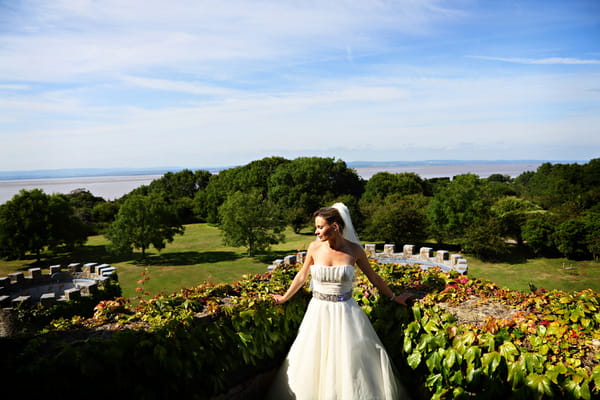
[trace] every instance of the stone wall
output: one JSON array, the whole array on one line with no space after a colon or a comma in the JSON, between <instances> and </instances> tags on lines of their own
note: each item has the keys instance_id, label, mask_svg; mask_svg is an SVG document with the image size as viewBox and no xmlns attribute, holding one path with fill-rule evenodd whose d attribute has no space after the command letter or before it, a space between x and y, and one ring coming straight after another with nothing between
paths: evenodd
<instances>
[{"instance_id":1,"label":"stone wall","mask_svg":"<svg viewBox=\"0 0 600 400\"><path fill-rule=\"evenodd\" d=\"M401 252L396 252L395 244L385 244L382 252L377 252L375 244L365 244L365 251L370 258L375 259L381 263L393 263L417 265L423 269L427 269L436 266L445 272L456 271L464 275L468 274L468 262L461 254L451 254L445 250L439 250L435 251L429 247L421 247L418 253L415 252L415 246L410 244L405 244Z\"/></svg>"},{"instance_id":2,"label":"stone wall","mask_svg":"<svg viewBox=\"0 0 600 400\"><path fill-rule=\"evenodd\" d=\"M70 300L89 295L97 291L99 286L116 272L116 268L106 264L89 263L85 264L73 263L64 268L60 265L49 266L48 273L43 274L41 268L30 268L27 276L22 272L14 272L5 277L0 277L0 308L11 308L22 303L34 303L51 304L56 301Z\"/></svg>"},{"instance_id":3,"label":"stone wall","mask_svg":"<svg viewBox=\"0 0 600 400\"><path fill-rule=\"evenodd\" d=\"M445 250L439 250L435 251L431 248L427 247L421 247L418 253L415 253L414 245L407 244L403 246L402 252L396 252L395 244L385 244L382 252L376 252L376 244L365 244L364 247L368 257L380 263L392 263L416 265L423 269L427 269L436 266L446 272L454 270L464 275L468 273L468 264L466 259L460 254L451 254ZM294 255L289 255L281 259L274 260L272 265L268 266L269 271L280 265L291 265L297 263L303 263L306 252L302 251Z\"/></svg>"},{"instance_id":4,"label":"stone wall","mask_svg":"<svg viewBox=\"0 0 600 400\"><path fill-rule=\"evenodd\" d=\"M41 268L29 268L27 276L22 272L12 273L5 277L0 277L0 337L11 336L21 328L16 317L16 307L29 304L40 304L45 307L58 302L73 300L94 295L101 288L108 279L116 279L116 268L106 264L88 263L83 265L79 263L73 263L64 268L60 265L49 266L48 273L42 273Z\"/></svg>"}]
</instances>

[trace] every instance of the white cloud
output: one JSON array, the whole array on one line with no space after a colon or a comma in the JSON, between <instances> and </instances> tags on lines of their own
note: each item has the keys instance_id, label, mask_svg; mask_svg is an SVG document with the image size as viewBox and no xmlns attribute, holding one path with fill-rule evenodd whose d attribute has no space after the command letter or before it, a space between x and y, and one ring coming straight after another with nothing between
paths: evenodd
<instances>
[{"instance_id":1,"label":"white cloud","mask_svg":"<svg viewBox=\"0 0 600 400\"><path fill-rule=\"evenodd\" d=\"M186 81L177 81L162 79L158 79L130 76L125 76L121 79L126 83L143 88L153 89L163 91L168 91L186 93L197 95L210 95L222 97L225 96L229 97L233 96L240 95L240 91L228 89L220 87L206 85L201 83Z\"/></svg>"},{"instance_id":2,"label":"white cloud","mask_svg":"<svg viewBox=\"0 0 600 400\"><path fill-rule=\"evenodd\" d=\"M27 90L31 88L31 86L23 84L0 84L0 90L5 90L16 91Z\"/></svg>"},{"instance_id":3,"label":"white cloud","mask_svg":"<svg viewBox=\"0 0 600 400\"><path fill-rule=\"evenodd\" d=\"M51 1L31 0L10 8L11 18L0 16L0 23L10 22L0 33L0 169L49 168L83 166L230 165L273 154L312 154L337 156L347 159L434 159L457 155L514 154L577 142L598 150L598 60L583 58L510 58L479 56L458 57L466 53L477 54L489 44L483 35L475 35L461 22L480 23L472 2L335 0L324 2L183 0L169 3L161 0ZM518 64L561 64L565 67L554 73L525 72ZM504 62L475 64L471 58ZM483 45L462 49L480 41Z\"/></svg>"},{"instance_id":4,"label":"white cloud","mask_svg":"<svg viewBox=\"0 0 600 400\"><path fill-rule=\"evenodd\" d=\"M171 71L191 71L216 77L225 70L265 68L251 63L278 62L294 63L336 51L342 59L346 56L346 49L351 45L354 53L387 45L381 39L381 33L418 35L431 31L435 22L448 18L456 18L456 12L437 6L438 1L397 2L363 1L332 1L317 3L301 3L290 1L182 1L167 3L163 1L69 1L22 3L24 16L29 26L27 34L11 32L0 35L0 79L43 81L62 81L93 76L109 77L118 72L135 75L153 69L167 69Z\"/></svg>"},{"instance_id":5,"label":"white cloud","mask_svg":"<svg viewBox=\"0 0 600 400\"><path fill-rule=\"evenodd\" d=\"M473 55L468 57L474 58L493 61L499 61L511 63L524 64L547 65L595 65L600 64L600 59L580 59L564 57L553 57L536 59L530 58L509 58L485 56L477 56Z\"/></svg>"}]
</instances>

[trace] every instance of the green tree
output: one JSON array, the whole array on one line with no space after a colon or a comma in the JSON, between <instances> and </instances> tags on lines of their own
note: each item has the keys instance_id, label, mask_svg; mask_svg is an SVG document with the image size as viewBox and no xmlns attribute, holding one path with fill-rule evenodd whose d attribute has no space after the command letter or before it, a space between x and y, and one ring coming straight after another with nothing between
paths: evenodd
<instances>
[{"instance_id":1,"label":"green tree","mask_svg":"<svg viewBox=\"0 0 600 400\"><path fill-rule=\"evenodd\" d=\"M528 217L536 213L542 212L542 208L530 201L513 196L508 196L500 199L492 206L491 211L498 220L500 224L502 235L516 240L518 244L523 244L522 229Z\"/></svg>"},{"instance_id":2,"label":"green tree","mask_svg":"<svg viewBox=\"0 0 600 400\"><path fill-rule=\"evenodd\" d=\"M545 209L549 210L559 207L572 210L570 217L574 217L580 213L586 206L584 196L586 189L586 182L595 182L596 180L589 176L586 177L586 171L593 175L595 170L592 166L587 169L583 166L578 164L558 164L544 163L538 167L537 171L528 179L525 186L524 197L539 204Z\"/></svg>"},{"instance_id":3,"label":"green tree","mask_svg":"<svg viewBox=\"0 0 600 400\"><path fill-rule=\"evenodd\" d=\"M66 195L75 211L75 213L85 224L91 224L94 222L92 214L92 209L98 204L106 202L102 197L95 196L87 189L80 188L72 191Z\"/></svg>"},{"instance_id":4,"label":"green tree","mask_svg":"<svg viewBox=\"0 0 600 400\"><path fill-rule=\"evenodd\" d=\"M88 230L82 220L76 214L67 196L60 194L53 194L49 196L48 208L49 212L47 217L48 231L48 242L47 244L50 249L55 250L64 245L69 250L73 250L75 246L83 245L87 239L87 234Z\"/></svg>"},{"instance_id":5,"label":"green tree","mask_svg":"<svg viewBox=\"0 0 600 400\"><path fill-rule=\"evenodd\" d=\"M428 190L428 186L424 180L414 173L398 173L394 174L387 172L378 172L371 177L367 182L365 186L365 190L362 195L361 199L369 202L377 199L381 200L392 194L404 195L417 194L427 194Z\"/></svg>"},{"instance_id":6,"label":"green tree","mask_svg":"<svg viewBox=\"0 0 600 400\"><path fill-rule=\"evenodd\" d=\"M556 224L552 221L548 213L541 213L529 218L525 223L522 229L522 237L527 246L533 250L535 254L546 253L550 251L554 246L552 238L553 237Z\"/></svg>"},{"instance_id":7,"label":"green tree","mask_svg":"<svg viewBox=\"0 0 600 400\"><path fill-rule=\"evenodd\" d=\"M269 201L264 199L263 195L258 190L247 192L236 192L230 195L224 203L219 207L220 223L219 227L222 231L224 244L232 246L246 246L249 256L253 256L258 252L268 249L272 244L276 244L284 240L282 232L286 225L278 208Z\"/></svg>"},{"instance_id":8,"label":"green tree","mask_svg":"<svg viewBox=\"0 0 600 400\"><path fill-rule=\"evenodd\" d=\"M110 226L106 236L111 241L110 250L117 252L130 252L134 249L141 249L143 259L145 257L145 252L151 245L159 251L165 247L167 242L172 242L176 234L182 234L185 230L177 217L176 211L158 194L152 193L147 196L135 195L128 196L121 206L115 220Z\"/></svg>"},{"instance_id":9,"label":"green tree","mask_svg":"<svg viewBox=\"0 0 600 400\"><path fill-rule=\"evenodd\" d=\"M194 199L194 210L198 218L206 221L210 223L219 223L219 215L218 210L228 196L238 191L242 191L257 190L266 197L269 189L269 181L270 177L279 166L291 162L281 157L267 157L260 160L253 161L247 165L226 169L211 177L205 189L199 190Z\"/></svg>"},{"instance_id":10,"label":"green tree","mask_svg":"<svg viewBox=\"0 0 600 400\"><path fill-rule=\"evenodd\" d=\"M148 185L143 185L135 189L121 199L124 200L129 196L134 195L148 195L153 193L161 196L168 204L173 206L182 223L192 223L197 222L194 198L198 193L206 188L212 176L211 172L204 170L198 170L194 172L188 169L177 172L168 172L158 179L154 180Z\"/></svg>"},{"instance_id":11,"label":"green tree","mask_svg":"<svg viewBox=\"0 0 600 400\"><path fill-rule=\"evenodd\" d=\"M587 212L582 218L585 227L586 233L585 240L585 244L587 249L593 257L594 260L597 260L600 254L600 212Z\"/></svg>"},{"instance_id":12,"label":"green tree","mask_svg":"<svg viewBox=\"0 0 600 400\"><path fill-rule=\"evenodd\" d=\"M108 201L104 202L98 203L93 207L91 214L94 222L98 231L103 232L114 220L119 210L119 206L116 202L112 201Z\"/></svg>"},{"instance_id":13,"label":"green tree","mask_svg":"<svg viewBox=\"0 0 600 400\"><path fill-rule=\"evenodd\" d=\"M480 222L482 216L488 216L491 200L485 194L482 184L478 176L474 174L457 175L450 183L436 186L436 190L427 210L427 214L432 234L438 242L448 239L463 237L471 227Z\"/></svg>"},{"instance_id":14,"label":"green tree","mask_svg":"<svg viewBox=\"0 0 600 400\"><path fill-rule=\"evenodd\" d=\"M274 171L269 180L269 199L287 213L293 210L293 220L288 213L288 221L293 224L293 228L297 232L309 221L314 211L338 197L347 194L352 195L357 198L362 194L364 183L354 170L347 167L344 161L331 158L309 157L300 157L280 166Z\"/></svg>"},{"instance_id":15,"label":"green tree","mask_svg":"<svg viewBox=\"0 0 600 400\"><path fill-rule=\"evenodd\" d=\"M586 228L584 222L580 219L571 219L560 224L556 227L553 238L556 247L565 257L573 259L579 259L585 256L587 250L585 245L586 239Z\"/></svg>"},{"instance_id":16,"label":"green tree","mask_svg":"<svg viewBox=\"0 0 600 400\"><path fill-rule=\"evenodd\" d=\"M42 251L47 247L54 249L64 245L70 248L85 242L87 237L81 220L77 217L66 196L62 194L47 195L41 189L34 189L30 191L22 190L9 201L0 206L0 256L7 258L23 258L27 252L35 253L38 262L40 261Z\"/></svg>"},{"instance_id":17,"label":"green tree","mask_svg":"<svg viewBox=\"0 0 600 400\"><path fill-rule=\"evenodd\" d=\"M496 260L500 259L507 254L508 248L502 234L502 228L499 219L489 216L481 216L466 232L462 240L462 249L467 253L472 254L481 259L486 261L491 260Z\"/></svg>"},{"instance_id":18,"label":"green tree","mask_svg":"<svg viewBox=\"0 0 600 400\"><path fill-rule=\"evenodd\" d=\"M427 238L427 218L425 212L427 206L428 200L423 194L404 195L394 194L386 197L383 201L379 201L368 203L362 203L364 208L364 213L367 214L366 223L364 234L369 240L377 241L381 240L387 243L393 243L399 246L410 243L414 244L422 241Z\"/></svg>"}]
</instances>

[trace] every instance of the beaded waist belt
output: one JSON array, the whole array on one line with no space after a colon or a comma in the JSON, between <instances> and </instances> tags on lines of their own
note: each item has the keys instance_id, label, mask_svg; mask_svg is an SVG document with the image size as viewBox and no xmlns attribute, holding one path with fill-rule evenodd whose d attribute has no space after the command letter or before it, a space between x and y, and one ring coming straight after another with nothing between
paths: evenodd
<instances>
[{"instance_id":1,"label":"beaded waist belt","mask_svg":"<svg viewBox=\"0 0 600 400\"><path fill-rule=\"evenodd\" d=\"M349 291L345 293L339 294L325 294L320 292L314 291L313 292L313 298L315 298L319 300L322 300L336 302L346 301L352 298L352 291Z\"/></svg>"}]
</instances>

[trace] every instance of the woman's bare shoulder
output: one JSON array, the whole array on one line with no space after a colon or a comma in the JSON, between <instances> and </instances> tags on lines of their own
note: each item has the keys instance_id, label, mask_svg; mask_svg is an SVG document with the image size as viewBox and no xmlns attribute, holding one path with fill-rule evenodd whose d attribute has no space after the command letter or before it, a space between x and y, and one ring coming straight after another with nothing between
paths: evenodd
<instances>
[{"instance_id":1,"label":"woman's bare shoulder","mask_svg":"<svg viewBox=\"0 0 600 400\"><path fill-rule=\"evenodd\" d=\"M364 250L361 244L355 242L347 241L352 250L354 254L358 255L364 252Z\"/></svg>"},{"instance_id":2,"label":"woman's bare shoulder","mask_svg":"<svg viewBox=\"0 0 600 400\"><path fill-rule=\"evenodd\" d=\"M319 249L322 245L322 244L319 240L315 240L311 242L308 247L308 251L313 252Z\"/></svg>"}]
</instances>

